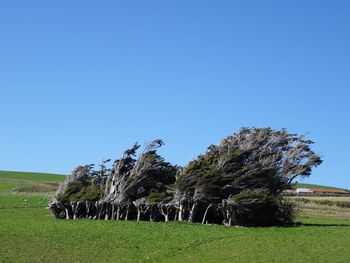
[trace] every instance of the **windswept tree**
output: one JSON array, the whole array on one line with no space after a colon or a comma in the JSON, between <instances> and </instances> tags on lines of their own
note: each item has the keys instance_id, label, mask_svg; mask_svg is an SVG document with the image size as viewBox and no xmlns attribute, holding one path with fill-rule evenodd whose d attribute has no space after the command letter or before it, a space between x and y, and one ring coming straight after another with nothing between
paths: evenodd
<instances>
[{"instance_id":1,"label":"windswept tree","mask_svg":"<svg viewBox=\"0 0 350 263\"><path fill-rule=\"evenodd\" d=\"M146 145L144 150L138 158L136 158L137 150L141 147L136 142L133 147L125 151L121 159L115 160L110 170L105 166L106 160L101 164L99 172L92 170L93 165L88 165L76 168L68 177L64 183L60 186L50 207L56 218L73 218L82 217L98 219L114 219L118 220L137 219L141 219L142 214L141 210L149 216L152 220L156 220L159 214L157 208L153 214L151 207L156 203L170 198L171 194L167 188L175 183L175 178L178 168L165 161L161 156L157 154L157 149L164 144L160 139L153 141Z\"/></svg>"},{"instance_id":2,"label":"windswept tree","mask_svg":"<svg viewBox=\"0 0 350 263\"><path fill-rule=\"evenodd\" d=\"M281 194L283 190L290 188L290 184L296 176L306 177L310 175L312 167L317 166L322 162L321 158L311 150L312 141L305 139L303 135L291 134L284 129L276 132L270 128L242 128L239 132L227 137L217 146L213 145L208 148L205 154L201 155L195 160L190 162L182 171L176 182L176 193L175 197L183 214L188 215L190 221L200 221L205 212L204 208L210 206L214 208L224 200L228 200L229 204L236 205L241 199L235 201L234 197L240 194L245 197L245 201L253 202L255 206L262 200L257 197L263 194L275 200L281 206L285 207L286 203L282 203ZM292 210L289 206L286 216L291 219ZM230 224L237 223L245 225L245 222L226 222ZM255 195L255 190L259 190L259 195ZM282 223L288 219L281 218ZM248 213L245 217L252 217ZM244 211L248 211L247 206ZM255 224L260 224L259 220ZM250 199L248 194L252 195Z\"/></svg>"},{"instance_id":3,"label":"windswept tree","mask_svg":"<svg viewBox=\"0 0 350 263\"><path fill-rule=\"evenodd\" d=\"M167 187L175 182L175 176L177 171L177 167L172 165L164 160L161 156L157 154L156 150L164 144L161 140L155 140L146 145L145 149L137 160L133 158L137 150L140 146L136 144L130 149L125 151L122 159L116 161L111 174L111 180L107 184L106 190L107 190L105 198L102 201L111 203L117 211L114 216L114 209L111 216L117 219L129 217L135 205L137 212L137 216L140 217L139 206L148 206L151 201L160 201L168 197Z\"/></svg>"},{"instance_id":4,"label":"windswept tree","mask_svg":"<svg viewBox=\"0 0 350 263\"><path fill-rule=\"evenodd\" d=\"M212 145L202 154L183 168L169 164L157 153L157 149L164 144L162 140L155 140L148 144L140 155L136 154L140 147L137 143L131 148L125 151L121 159L116 160L110 170L106 165L110 160L103 161L99 171L93 171L93 165L78 167L59 188L50 207L57 218L77 218L82 217L100 219L130 220L128 219L159 221L173 220L231 225L286 225L292 223L294 213L292 205L283 199L283 191L290 188L291 182L298 176L305 177L310 176L312 168L321 164L321 158L311 150L312 141L305 139L304 135L290 134L284 129L277 131L270 128L242 128L239 132L227 137L218 145Z\"/></svg>"}]
</instances>

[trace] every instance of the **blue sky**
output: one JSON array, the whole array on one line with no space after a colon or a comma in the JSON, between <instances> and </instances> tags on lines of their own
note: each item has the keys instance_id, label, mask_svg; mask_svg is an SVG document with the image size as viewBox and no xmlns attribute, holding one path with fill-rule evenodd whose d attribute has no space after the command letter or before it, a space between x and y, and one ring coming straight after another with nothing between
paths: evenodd
<instances>
[{"instance_id":1,"label":"blue sky","mask_svg":"<svg viewBox=\"0 0 350 263\"><path fill-rule=\"evenodd\" d=\"M323 156L324 162L306 182L310 182L350 188L348 161L350 144L349 134L350 96L350 1L344 1L100 1L14 1L0 2L0 170L14 170L68 173L78 164L97 163L104 158L118 158L124 150L136 141L141 143L161 137L166 143L161 152L168 161L181 165L242 126L271 127L277 129L285 127L292 133L309 133L308 138L315 141L314 149Z\"/></svg>"}]
</instances>

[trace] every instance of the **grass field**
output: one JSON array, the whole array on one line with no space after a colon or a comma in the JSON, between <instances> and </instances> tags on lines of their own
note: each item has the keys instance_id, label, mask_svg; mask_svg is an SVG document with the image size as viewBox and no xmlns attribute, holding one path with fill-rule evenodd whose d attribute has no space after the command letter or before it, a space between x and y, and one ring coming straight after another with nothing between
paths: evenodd
<instances>
[{"instance_id":1,"label":"grass field","mask_svg":"<svg viewBox=\"0 0 350 263\"><path fill-rule=\"evenodd\" d=\"M262 228L228 227L185 223L163 222L158 223L127 221L61 220L54 220L49 212L45 209L50 192L13 192L8 188L0 191L0 262L350 262L350 219L345 217L343 219L312 217L305 215L298 217L298 227L274 227ZM56 184L64 177L60 176L50 181L46 176L40 178L32 175L36 180L30 180L22 174L13 178L16 183L11 181L10 175L0 177L7 178L7 183L13 185L21 181L32 185L50 182Z\"/></svg>"},{"instance_id":2,"label":"grass field","mask_svg":"<svg viewBox=\"0 0 350 263\"><path fill-rule=\"evenodd\" d=\"M23 208L44 207L46 206L53 191L57 189L59 182L64 181L65 177L64 175L41 173L15 172L4 171L0 171L0 208Z\"/></svg>"},{"instance_id":3,"label":"grass field","mask_svg":"<svg viewBox=\"0 0 350 263\"><path fill-rule=\"evenodd\" d=\"M315 217L331 218L340 219L350 219L350 197L337 197L333 196L329 197L323 196L304 196L298 197L294 196L292 197L287 197L291 200L296 204L296 209L300 216Z\"/></svg>"},{"instance_id":4,"label":"grass field","mask_svg":"<svg viewBox=\"0 0 350 263\"><path fill-rule=\"evenodd\" d=\"M298 183L293 183L292 186L292 188L296 189L297 188L314 188L331 189L339 189L343 190L343 188L327 186L315 184Z\"/></svg>"},{"instance_id":5,"label":"grass field","mask_svg":"<svg viewBox=\"0 0 350 263\"><path fill-rule=\"evenodd\" d=\"M57 189L59 182L64 181L65 177L64 175L53 174L41 173L15 172L7 171L0 171L0 192L8 192L12 191L21 192L51 192Z\"/></svg>"}]
</instances>

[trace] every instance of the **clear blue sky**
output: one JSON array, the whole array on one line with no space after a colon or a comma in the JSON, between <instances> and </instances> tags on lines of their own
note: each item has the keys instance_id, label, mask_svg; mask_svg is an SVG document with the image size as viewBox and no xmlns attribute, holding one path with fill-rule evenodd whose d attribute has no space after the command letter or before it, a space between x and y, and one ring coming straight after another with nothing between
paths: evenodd
<instances>
[{"instance_id":1,"label":"clear blue sky","mask_svg":"<svg viewBox=\"0 0 350 263\"><path fill-rule=\"evenodd\" d=\"M161 152L169 162L182 165L211 145L243 126L270 127L277 129L285 127L291 132L304 133L309 131L309 138L315 141L314 149L324 157L324 165L314 170L312 177L303 181L350 188L349 172L350 126L350 1L342 1L164 1L12 1L0 2L0 170L14 170L68 173L78 164L97 163L104 158L119 158L123 150L137 141L141 143L160 137L167 143Z\"/></svg>"}]
</instances>

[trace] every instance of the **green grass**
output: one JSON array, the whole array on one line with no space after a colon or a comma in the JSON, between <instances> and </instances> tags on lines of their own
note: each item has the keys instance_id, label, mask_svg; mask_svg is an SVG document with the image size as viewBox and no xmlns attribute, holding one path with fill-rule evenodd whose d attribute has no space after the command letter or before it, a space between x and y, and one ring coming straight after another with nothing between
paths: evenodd
<instances>
[{"instance_id":1,"label":"green grass","mask_svg":"<svg viewBox=\"0 0 350 263\"><path fill-rule=\"evenodd\" d=\"M12 179L21 180L37 181L46 182L59 182L64 180L65 179L65 175L58 174L42 173L24 172L4 171L0 171L0 178Z\"/></svg>"},{"instance_id":2,"label":"green grass","mask_svg":"<svg viewBox=\"0 0 350 263\"><path fill-rule=\"evenodd\" d=\"M17 191L22 192L51 192L58 188L57 187L59 183L65 180L65 176L63 175L43 173L16 172L7 171L0 171L0 193L5 192Z\"/></svg>"},{"instance_id":3,"label":"green grass","mask_svg":"<svg viewBox=\"0 0 350 263\"><path fill-rule=\"evenodd\" d=\"M0 261L17 262L24 262L30 259L36 262L201 262L350 262L350 220L340 220L299 218L305 225L286 228L280 227L258 228L229 227L183 223L158 223L127 221L61 220L54 220L47 211L41 208L22 208L18 209L0 209Z\"/></svg>"},{"instance_id":4,"label":"green grass","mask_svg":"<svg viewBox=\"0 0 350 263\"><path fill-rule=\"evenodd\" d=\"M0 209L3 208L40 207L46 207L51 196L52 192L56 190L60 182L64 180L66 176L57 174L39 173L16 172L4 171L0 171Z\"/></svg>"},{"instance_id":5,"label":"green grass","mask_svg":"<svg viewBox=\"0 0 350 263\"><path fill-rule=\"evenodd\" d=\"M50 193L15 193L11 194L5 193L0 193L0 209L3 208L19 208L40 207L45 207L47 206L50 199Z\"/></svg>"},{"instance_id":6,"label":"green grass","mask_svg":"<svg viewBox=\"0 0 350 263\"><path fill-rule=\"evenodd\" d=\"M292 186L293 189L300 188L314 188L331 189L338 189L345 190L344 188L340 188L336 187L328 186L313 184L299 183L293 183Z\"/></svg>"},{"instance_id":7,"label":"green grass","mask_svg":"<svg viewBox=\"0 0 350 263\"><path fill-rule=\"evenodd\" d=\"M82 220L55 220L45 208L51 193L42 185L51 184L55 186L65 177L59 175L51 177L47 174L19 173L0 172L0 262L350 262L350 219L317 218L318 214L308 217L298 217L299 227L276 227L262 228L228 227L174 222L158 223L126 221ZM36 189L36 191L13 191L14 184L16 189Z\"/></svg>"}]
</instances>

